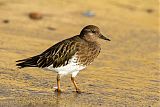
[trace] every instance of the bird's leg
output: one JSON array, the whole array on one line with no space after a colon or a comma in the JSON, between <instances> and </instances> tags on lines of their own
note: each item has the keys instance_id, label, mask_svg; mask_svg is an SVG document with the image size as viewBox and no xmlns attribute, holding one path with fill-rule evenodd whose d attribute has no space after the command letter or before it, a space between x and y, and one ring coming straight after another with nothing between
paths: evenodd
<instances>
[{"instance_id":1,"label":"bird's leg","mask_svg":"<svg viewBox=\"0 0 160 107\"><path fill-rule=\"evenodd\" d=\"M76 92L79 93L81 93L80 89L78 88L76 82L75 81L75 77L72 77L71 75L71 81L73 82L75 89L76 87Z\"/></svg>"},{"instance_id":2,"label":"bird's leg","mask_svg":"<svg viewBox=\"0 0 160 107\"><path fill-rule=\"evenodd\" d=\"M54 91L58 92L61 92L60 87L60 74L57 74L57 89Z\"/></svg>"}]
</instances>

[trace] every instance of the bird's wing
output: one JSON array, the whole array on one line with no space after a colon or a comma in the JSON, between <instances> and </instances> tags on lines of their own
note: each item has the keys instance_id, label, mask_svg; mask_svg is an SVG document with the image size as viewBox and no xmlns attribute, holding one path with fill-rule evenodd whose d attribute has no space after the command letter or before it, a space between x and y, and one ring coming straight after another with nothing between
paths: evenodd
<instances>
[{"instance_id":1,"label":"bird's wing","mask_svg":"<svg viewBox=\"0 0 160 107\"><path fill-rule=\"evenodd\" d=\"M59 67L63 65L63 66L67 64L68 64L69 59L71 59L73 55L77 52L76 45L77 43L71 40L65 40L63 41L58 43L54 45L45 51L41 54L39 55L39 59L37 61L37 66L39 67L43 67L41 68L47 67L51 65L56 68L57 67Z\"/></svg>"}]
</instances>

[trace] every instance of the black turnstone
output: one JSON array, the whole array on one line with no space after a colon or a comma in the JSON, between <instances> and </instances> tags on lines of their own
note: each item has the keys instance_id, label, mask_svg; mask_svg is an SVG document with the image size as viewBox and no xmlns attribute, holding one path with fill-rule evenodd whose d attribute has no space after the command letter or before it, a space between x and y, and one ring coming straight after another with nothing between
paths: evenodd
<instances>
[{"instance_id":1,"label":"black turnstone","mask_svg":"<svg viewBox=\"0 0 160 107\"><path fill-rule=\"evenodd\" d=\"M75 77L78 73L79 71L83 69L87 66L92 63L95 58L97 57L100 52L101 48L100 46L99 39L103 39L109 41L111 40L107 38L100 33L100 29L97 26L93 25L89 25L85 27L84 27L80 33L80 34L64 40L60 42L47 49L47 50L40 54L32 57L16 61L20 63L16 64L19 68L30 67L34 67L45 68L57 72L57 87L56 91L58 92L62 91L60 89L60 79L62 75L72 74L71 75L71 80L73 83L76 89L76 93L77 91L79 94L80 91L75 81Z\"/></svg>"}]
</instances>

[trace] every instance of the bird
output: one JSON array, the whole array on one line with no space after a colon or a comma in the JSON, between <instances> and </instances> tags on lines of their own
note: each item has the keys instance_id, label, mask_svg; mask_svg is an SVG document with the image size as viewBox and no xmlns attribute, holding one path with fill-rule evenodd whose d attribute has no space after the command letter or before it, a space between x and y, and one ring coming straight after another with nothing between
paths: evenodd
<instances>
[{"instance_id":1,"label":"bird","mask_svg":"<svg viewBox=\"0 0 160 107\"><path fill-rule=\"evenodd\" d=\"M74 36L61 41L52 46L40 54L24 59L15 61L17 62L16 66L19 68L31 67L35 67L47 69L57 73L57 84L56 82L57 87L55 91L58 92L62 92L60 86L60 81L62 76L70 74L71 76L71 81L72 81L77 93L81 93L81 91L78 87L76 81L75 83L75 78L76 76L79 72L80 71L84 69L93 62L96 57L98 56L101 50L100 38L106 41L110 41L110 39L109 39L100 32L100 30L97 26L93 25L86 25L80 32L80 34Z\"/></svg>"}]
</instances>

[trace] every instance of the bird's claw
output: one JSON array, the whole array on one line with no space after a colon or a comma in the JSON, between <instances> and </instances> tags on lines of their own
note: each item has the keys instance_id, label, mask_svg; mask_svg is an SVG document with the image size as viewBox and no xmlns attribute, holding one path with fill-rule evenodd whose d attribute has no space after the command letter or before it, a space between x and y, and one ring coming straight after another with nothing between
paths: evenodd
<instances>
[{"instance_id":1,"label":"bird's claw","mask_svg":"<svg viewBox=\"0 0 160 107\"><path fill-rule=\"evenodd\" d=\"M61 93L62 91L59 89L55 89L55 92Z\"/></svg>"},{"instance_id":2,"label":"bird's claw","mask_svg":"<svg viewBox=\"0 0 160 107\"><path fill-rule=\"evenodd\" d=\"M78 90L77 88L76 92L79 94L81 94L82 93L79 88Z\"/></svg>"}]
</instances>

